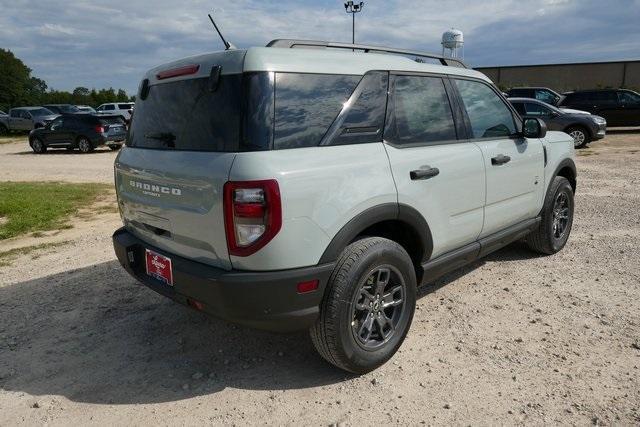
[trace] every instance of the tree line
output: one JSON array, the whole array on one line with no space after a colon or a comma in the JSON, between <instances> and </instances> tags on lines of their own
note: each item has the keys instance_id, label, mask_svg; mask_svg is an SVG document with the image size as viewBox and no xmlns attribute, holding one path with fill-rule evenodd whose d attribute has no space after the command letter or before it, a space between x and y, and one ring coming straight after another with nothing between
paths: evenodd
<instances>
[{"instance_id":1,"label":"tree line","mask_svg":"<svg viewBox=\"0 0 640 427\"><path fill-rule=\"evenodd\" d=\"M10 108L24 106L34 106L46 104L62 104L89 105L95 107L108 102L121 102L132 101L135 97L130 97L125 90L112 88L95 90L95 88L77 87L71 92L49 89L45 81L41 79L31 75L32 70L27 66L9 50L0 48L0 110L7 112Z\"/></svg>"}]
</instances>

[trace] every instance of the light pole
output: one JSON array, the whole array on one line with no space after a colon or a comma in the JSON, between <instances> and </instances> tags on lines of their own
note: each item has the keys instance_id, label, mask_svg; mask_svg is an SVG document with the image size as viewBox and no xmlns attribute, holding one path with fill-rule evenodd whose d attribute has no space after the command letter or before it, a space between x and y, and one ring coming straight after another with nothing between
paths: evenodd
<instances>
[{"instance_id":1,"label":"light pole","mask_svg":"<svg viewBox=\"0 0 640 427\"><path fill-rule=\"evenodd\" d=\"M351 0L344 3L346 13L352 13L352 44L355 44L355 14L362 11L364 4L363 0L356 4Z\"/></svg>"}]
</instances>

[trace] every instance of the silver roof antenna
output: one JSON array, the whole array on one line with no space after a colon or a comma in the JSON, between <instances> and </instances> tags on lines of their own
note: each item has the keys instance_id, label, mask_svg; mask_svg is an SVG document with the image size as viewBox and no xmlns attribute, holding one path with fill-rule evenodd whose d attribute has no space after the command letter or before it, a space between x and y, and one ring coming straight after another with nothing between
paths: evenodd
<instances>
[{"instance_id":1,"label":"silver roof antenna","mask_svg":"<svg viewBox=\"0 0 640 427\"><path fill-rule=\"evenodd\" d=\"M212 17L211 14L207 14L210 20L225 46L225 50L236 49L236 47L225 39L222 34Z\"/></svg>"}]
</instances>

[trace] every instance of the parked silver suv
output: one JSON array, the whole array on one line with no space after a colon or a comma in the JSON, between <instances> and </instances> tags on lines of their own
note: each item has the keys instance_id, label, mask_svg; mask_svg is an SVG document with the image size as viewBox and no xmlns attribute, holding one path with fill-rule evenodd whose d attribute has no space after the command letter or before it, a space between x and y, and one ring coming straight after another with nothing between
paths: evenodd
<instances>
[{"instance_id":1,"label":"parked silver suv","mask_svg":"<svg viewBox=\"0 0 640 427\"><path fill-rule=\"evenodd\" d=\"M364 373L385 363L402 344L413 318L418 286L522 238L536 251L551 255L564 247L572 227L576 178L572 137L560 132L546 132L545 123L536 118L522 120L488 78L457 61L427 54L376 47L311 41L275 40L266 47L210 53L166 64L150 70L141 81L127 142L114 163L119 206L124 225L112 238L121 265L141 282L171 299L228 320L280 332L309 328L315 348L329 362L349 372Z\"/></svg>"}]
</instances>

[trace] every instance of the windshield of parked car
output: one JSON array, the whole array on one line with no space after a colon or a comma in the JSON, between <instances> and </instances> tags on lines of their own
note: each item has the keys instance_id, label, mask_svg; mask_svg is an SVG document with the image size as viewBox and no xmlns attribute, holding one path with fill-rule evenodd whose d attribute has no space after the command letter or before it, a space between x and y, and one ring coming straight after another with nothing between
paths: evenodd
<instances>
[{"instance_id":1,"label":"windshield of parked car","mask_svg":"<svg viewBox=\"0 0 640 427\"><path fill-rule=\"evenodd\" d=\"M76 113L80 111L78 108L72 105L60 105L58 108L64 113Z\"/></svg>"},{"instance_id":2,"label":"windshield of parked car","mask_svg":"<svg viewBox=\"0 0 640 427\"><path fill-rule=\"evenodd\" d=\"M627 91L622 91L624 92L619 92L620 101L624 103L640 103L640 95L637 94L633 92Z\"/></svg>"},{"instance_id":3,"label":"windshield of parked car","mask_svg":"<svg viewBox=\"0 0 640 427\"><path fill-rule=\"evenodd\" d=\"M41 116L54 115L55 113L45 108L38 108L36 109L32 109L27 111L33 116Z\"/></svg>"}]
</instances>

